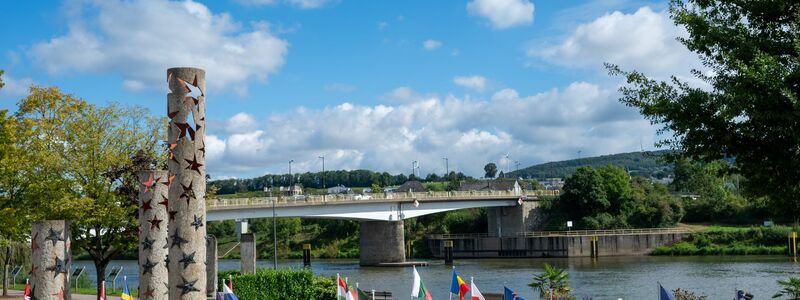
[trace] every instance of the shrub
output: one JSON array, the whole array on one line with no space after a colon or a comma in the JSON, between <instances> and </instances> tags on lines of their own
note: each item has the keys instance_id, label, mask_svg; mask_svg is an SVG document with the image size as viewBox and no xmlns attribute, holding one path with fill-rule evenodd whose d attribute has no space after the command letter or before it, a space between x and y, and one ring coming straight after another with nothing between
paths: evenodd
<instances>
[{"instance_id":1,"label":"shrub","mask_svg":"<svg viewBox=\"0 0 800 300\"><path fill-rule=\"evenodd\" d=\"M334 280L324 277L316 277L308 270L279 269L281 270L262 269L253 274L242 275L239 271L225 271L218 274L220 284L231 275L234 283L234 291L239 299L246 300L271 299L318 299L322 300L335 299L335 287Z\"/></svg>"}]
</instances>

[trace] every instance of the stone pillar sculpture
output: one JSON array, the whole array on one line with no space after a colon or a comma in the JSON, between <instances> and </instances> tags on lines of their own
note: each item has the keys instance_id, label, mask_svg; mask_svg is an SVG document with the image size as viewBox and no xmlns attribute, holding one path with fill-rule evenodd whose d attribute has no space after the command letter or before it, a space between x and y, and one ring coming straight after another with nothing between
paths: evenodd
<instances>
[{"instance_id":1,"label":"stone pillar sculpture","mask_svg":"<svg viewBox=\"0 0 800 300\"><path fill-rule=\"evenodd\" d=\"M156 171L141 171L138 175L140 184L139 189L139 224L140 228L139 239L139 283L140 299L144 300L155 299L168 299L166 283L168 283L167 257L168 251L167 247L168 227L168 205L169 175L167 171L160 170Z\"/></svg>"},{"instance_id":2,"label":"stone pillar sculpture","mask_svg":"<svg viewBox=\"0 0 800 300\"><path fill-rule=\"evenodd\" d=\"M240 270L242 274L254 274L256 271L257 260L256 243L256 238L254 233L242 233L240 239L240 261L241 265Z\"/></svg>"},{"instance_id":3,"label":"stone pillar sculpture","mask_svg":"<svg viewBox=\"0 0 800 300\"><path fill-rule=\"evenodd\" d=\"M170 92L167 96L169 124L168 134L169 156L168 162L169 172L169 209L168 213L169 223L169 265L169 299L200 300L206 297L206 260L205 161L204 134L205 130L205 71L194 68L172 68L167 71L167 79Z\"/></svg>"},{"instance_id":4,"label":"stone pillar sculpture","mask_svg":"<svg viewBox=\"0 0 800 300\"><path fill-rule=\"evenodd\" d=\"M206 239L206 248L207 254L206 258L207 278L207 285L206 292L208 297L214 297L217 290L218 282L218 243L216 237L212 235L208 235Z\"/></svg>"},{"instance_id":5,"label":"stone pillar sculpture","mask_svg":"<svg viewBox=\"0 0 800 300\"><path fill-rule=\"evenodd\" d=\"M48 221L37 221L32 224L32 237L31 241L32 255L31 286L31 299L48 299L71 300L70 281L71 253L70 249L71 237L70 228L71 222L63 220L50 220Z\"/></svg>"}]
</instances>

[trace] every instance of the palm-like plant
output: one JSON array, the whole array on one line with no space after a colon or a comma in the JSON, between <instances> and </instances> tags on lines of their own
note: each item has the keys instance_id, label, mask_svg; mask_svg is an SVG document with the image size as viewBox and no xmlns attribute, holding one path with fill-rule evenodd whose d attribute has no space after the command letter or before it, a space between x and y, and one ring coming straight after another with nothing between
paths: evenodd
<instances>
[{"instance_id":1,"label":"palm-like plant","mask_svg":"<svg viewBox=\"0 0 800 300\"><path fill-rule=\"evenodd\" d=\"M534 276L533 281L528 285L533 288L534 292L538 291L541 298L545 298L552 292L557 298L568 297L572 290L569 286L569 275L567 271L563 269L556 268L548 264L544 264L543 271L542 273Z\"/></svg>"},{"instance_id":2,"label":"palm-like plant","mask_svg":"<svg viewBox=\"0 0 800 300\"><path fill-rule=\"evenodd\" d=\"M778 283L783 289L771 297L773 298L787 297L787 299L796 300L800 300L800 278L796 278L792 277L787 280L777 280Z\"/></svg>"}]
</instances>

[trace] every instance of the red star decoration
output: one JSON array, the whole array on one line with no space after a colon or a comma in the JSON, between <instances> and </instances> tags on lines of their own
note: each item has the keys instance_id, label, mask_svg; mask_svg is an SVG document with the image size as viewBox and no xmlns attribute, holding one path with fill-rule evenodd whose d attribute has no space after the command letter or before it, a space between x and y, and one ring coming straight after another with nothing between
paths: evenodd
<instances>
[{"instance_id":1,"label":"red star decoration","mask_svg":"<svg viewBox=\"0 0 800 300\"><path fill-rule=\"evenodd\" d=\"M197 198L196 197L193 190L193 182L189 182L191 183L187 187L182 184L181 185L183 189L183 193L181 194L179 198L186 198L187 203L187 207L189 205L190 199L195 198Z\"/></svg>"},{"instance_id":2,"label":"red star decoration","mask_svg":"<svg viewBox=\"0 0 800 300\"><path fill-rule=\"evenodd\" d=\"M184 137L188 134L191 140L195 140L195 131L188 123L184 123L174 122L173 123L180 131L179 139Z\"/></svg>"},{"instance_id":3,"label":"red star decoration","mask_svg":"<svg viewBox=\"0 0 800 300\"><path fill-rule=\"evenodd\" d=\"M166 185L171 186L172 183L175 177L175 175L170 175L168 178L168 184Z\"/></svg>"},{"instance_id":4,"label":"red star decoration","mask_svg":"<svg viewBox=\"0 0 800 300\"><path fill-rule=\"evenodd\" d=\"M170 160L174 161L174 162L178 163L178 162L175 157L173 150L176 148L177 144L178 143L171 143L173 144L169 144L169 148L168 153L169 151L169 156Z\"/></svg>"},{"instance_id":5,"label":"red star decoration","mask_svg":"<svg viewBox=\"0 0 800 300\"><path fill-rule=\"evenodd\" d=\"M201 148L196 149L201 152L202 152L202 156L205 157L205 147L201 147Z\"/></svg>"},{"instance_id":6,"label":"red star decoration","mask_svg":"<svg viewBox=\"0 0 800 300\"><path fill-rule=\"evenodd\" d=\"M160 223L164 220L161 220L157 219L157 216L154 216L152 220L149 221L151 225L150 229L152 230L154 228L160 229Z\"/></svg>"},{"instance_id":7,"label":"red star decoration","mask_svg":"<svg viewBox=\"0 0 800 300\"><path fill-rule=\"evenodd\" d=\"M63 300L64 298L64 291L63 286L60 291L57 293L51 295L56 296L59 300Z\"/></svg>"},{"instance_id":8,"label":"red star decoration","mask_svg":"<svg viewBox=\"0 0 800 300\"><path fill-rule=\"evenodd\" d=\"M175 117L180 111L178 110L179 111L169 112L168 113L168 117L171 119Z\"/></svg>"},{"instance_id":9,"label":"red star decoration","mask_svg":"<svg viewBox=\"0 0 800 300\"><path fill-rule=\"evenodd\" d=\"M154 179L152 174L150 174L149 179L146 181L141 183L145 186L145 188L144 192L147 193L150 186L151 188L154 184Z\"/></svg>"},{"instance_id":10,"label":"red star decoration","mask_svg":"<svg viewBox=\"0 0 800 300\"><path fill-rule=\"evenodd\" d=\"M162 201L157 203L166 207L164 208L168 210L169 205L168 198L163 195L161 195L162 199Z\"/></svg>"},{"instance_id":11,"label":"red star decoration","mask_svg":"<svg viewBox=\"0 0 800 300\"><path fill-rule=\"evenodd\" d=\"M40 248L37 241L38 237L38 232L37 232L32 239L32 243L31 246L32 252L34 252L38 250Z\"/></svg>"},{"instance_id":12,"label":"red star decoration","mask_svg":"<svg viewBox=\"0 0 800 300\"><path fill-rule=\"evenodd\" d=\"M170 221L174 221L175 219L175 217L178 212L179 211L169 211L168 214L169 212L169 217Z\"/></svg>"},{"instance_id":13,"label":"red star decoration","mask_svg":"<svg viewBox=\"0 0 800 300\"><path fill-rule=\"evenodd\" d=\"M179 82L183 85L186 90L187 95L185 96L184 101L185 102L192 101L193 99L194 105L198 105L199 101L197 98L191 95L194 91L195 88L197 93L198 92L201 94L198 96L203 96L203 92L199 89L197 77L195 77L193 82L191 85L189 84L185 81L179 78L178 77Z\"/></svg>"},{"instance_id":14,"label":"red star decoration","mask_svg":"<svg viewBox=\"0 0 800 300\"><path fill-rule=\"evenodd\" d=\"M144 202L143 203L141 207L143 211L146 211L152 209L151 202L152 204L152 199Z\"/></svg>"},{"instance_id":15,"label":"red star decoration","mask_svg":"<svg viewBox=\"0 0 800 300\"><path fill-rule=\"evenodd\" d=\"M148 288L147 291L142 294L142 297L143 299L152 298L154 297L154 292L156 291L152 288Z\"/></svg>"},{"instance_id":16,"label":"red star decoration","mask_svg":"<svg viewBox=\"0 0 800 300\"><path fill-rule=\"evenodd\" d=\"M188 170L190 169L198 172L198 174L202 174L201 173L199 169L204 165L199 163L198 164L196 157L196 153L193 158L193 160L184 159L189 165L185 168Z\"/></svg>"}]
</instances>

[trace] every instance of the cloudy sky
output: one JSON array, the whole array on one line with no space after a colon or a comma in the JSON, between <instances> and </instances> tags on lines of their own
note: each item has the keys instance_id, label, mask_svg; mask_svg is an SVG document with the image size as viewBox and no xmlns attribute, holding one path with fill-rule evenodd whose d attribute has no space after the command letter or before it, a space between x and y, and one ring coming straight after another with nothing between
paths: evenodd
<instances>
[{"instance_id":1,"label":"cloudy sky","mask_svg":"<svg viewBox=\"0 0 800 300\"><path fill-rule=\"evenodd\" d=\"M443 158L448 157L450 169L481 177L484 163L497 162L501 170L561 159L653 149L656 129L630 108L618 103L620 79L607 76L602 63L616 63L627 69L638 69L661 79L673 74L685 78L699 65L697 58L675 40L686 32L672 23L666 11L666 1L612 0L580 1L522 0L375 1L340 0L114 1L0 1L0 69L5 70L6 87L0 91L0 109L13 109L30 84L53 85L101 106L111 101L147 107L154 114L166 114L165 69L175 66L196 66L207 70L207 171L215 178L244 177L287 172L289 159L294 172L321 170L320 156L325 156L325 169L367 169L410 174L412 161L419 161L420 174L445 172Z\"/></svg>"}]
</instances>

